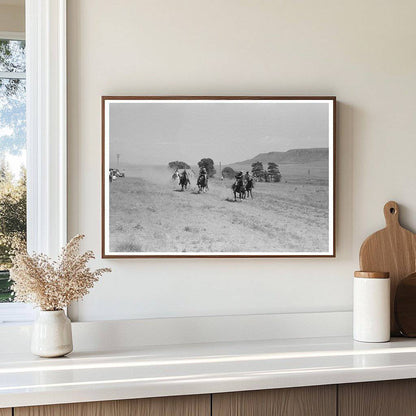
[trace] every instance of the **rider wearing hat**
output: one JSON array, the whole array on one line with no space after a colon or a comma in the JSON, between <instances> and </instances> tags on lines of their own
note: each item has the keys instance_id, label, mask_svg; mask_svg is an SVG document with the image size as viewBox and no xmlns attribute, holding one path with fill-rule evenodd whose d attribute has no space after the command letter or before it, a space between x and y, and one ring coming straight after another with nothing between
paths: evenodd
<instances>
[{"instance_id":1,"label":"rider wearing hat","mask_svg":"<svg viewBox=\"0 0 416 416\"><path fill-rule=\"evenodd\" d=\"M204 177L204 178L207 184L208 180L207 170L203 165L200 169L199 176L199 178Z\"/></svg>"},{"instance_id":2,"label":"rider wearing hat","mask_svg":"<svg viewBox=\"0 0 416 416\"><path fill-rule=\"evenodd\" d=\"M200 171L199 176L204 176L207 180L207 171L205 167L204 166L200 168Z\"/></svg>"},{"instance_id":3,"label":"rider wearing hat","mask_svg":"<svg viewBox=\"0 0 416 416\"><path fill-rule=\"evenodd\" d=\"M208 187L208 177L207 170L203 165L200 169L200 170L197 183L198 186L204 186L206 189L207 191Z\"/></svg>"},{"instance_id":4,"label":"rider wearing hat","mask_svg":"<svg viewBox=\"0 0 416 416\"><path fill-rule=\"evenodd\" d=\"M235 176L236 181L242 180L243 178L243 172L241 171L239 171Z\"/></svg>"}]
</instances>

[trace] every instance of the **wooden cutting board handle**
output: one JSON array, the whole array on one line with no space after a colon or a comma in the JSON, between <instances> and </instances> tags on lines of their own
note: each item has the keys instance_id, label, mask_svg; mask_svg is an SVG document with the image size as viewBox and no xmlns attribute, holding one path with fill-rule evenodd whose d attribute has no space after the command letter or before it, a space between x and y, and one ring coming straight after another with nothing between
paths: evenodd
<instances>
[{"instance_id":1,"label":"wooden cutting board handle","mask_svg":"<svg viewBox=\"0 0 416 416\"><path fill-rule=\"evenodd\" d=\"M363 242L360 252L360 269L363 271L372 271L389 272L391 281L391 331L392 335L399 335L399 329L395 321L394 312L394 299L398 283L404 278L410 274L416 271L416 235L402 227L399 220L399 205L393 201L388 201L384 207L384 213L386 224L386 228L378 231L371 235Z\"/></svg>"},{"instance_id":2,"label":"wooden cutting board handle","mask_svg":"<svg viewBox=\"0 0 416 416\"><path fill-rule=\"evenodd\" d=\"M394 201L390 201L385 204L384 209L384 214L386 222L386 227L401 227L399 220L399 205Z\"/></svg>"}]
</instances>

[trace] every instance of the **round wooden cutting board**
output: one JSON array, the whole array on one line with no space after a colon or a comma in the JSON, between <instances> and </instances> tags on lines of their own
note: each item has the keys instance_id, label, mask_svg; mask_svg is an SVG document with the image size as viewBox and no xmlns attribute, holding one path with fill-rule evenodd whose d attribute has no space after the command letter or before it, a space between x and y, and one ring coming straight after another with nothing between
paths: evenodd
<instances>
[{"instance_id":1,"label":"round wooden cutting board","mask_svg":"<svg viewBox=\"0 0 416 416\"><path fill-rule=\"evenodd\" d=\"M391 308L390 312L391 320L391 335L400 335L399 328L395 321L394 312L394 303L397 286L401 279L416 271L416 235L400 225L399 218L399 207L396 202L390 201L385 204L384 209L384 214L387 227L369 236L363 243L360 250L360 269L363 271L376 271L389 272L391 281Z\"/></svg>"}]
</instances>

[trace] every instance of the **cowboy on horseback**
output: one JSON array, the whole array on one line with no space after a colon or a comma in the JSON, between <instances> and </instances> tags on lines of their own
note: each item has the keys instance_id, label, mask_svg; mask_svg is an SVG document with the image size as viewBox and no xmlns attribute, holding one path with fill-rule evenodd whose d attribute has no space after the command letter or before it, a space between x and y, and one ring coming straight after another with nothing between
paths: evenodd
<instances>
[{"instance_id":1,"label":"cowboy on horseback","mask_svg":"<svg viewBox=\"0 0 416 416\"><path fill-rule=\"evenodd\" d=\"M207 171L205 167L201 167L198 178L197 183L200 192L203 191L205 192L208 188L208 176Z\"/></svg>"},{"instance_id":2,"label":"cowboy on horseback","mask_svg":"<svg viewBox=\"0 0 416 416\"><path fill-rule=\"evenodd\" d=\"M245 198L246 191L243 178L244 176L242 170L235 175L235 182L232 186L233 191L234 195L234 201L236 201L238 193L240 200Z\"/></svg>"},{"instance_id":3,"label":"cowboy on horseback","mask_svg":"<svg viewBox=\"0 0 416 416\"><path fill-rule=\"evenodd\" d=\"M181 185L182 191L187 189L188 184L190 184L190 181L186 169L184 169L182 173L179 176L179 185Z\"/></svg>"},{"instance_id":4,"label":"cowboy on horseback","mask_svg":"<svg viewBox=\"0 0 416 416\"><path fill-rule=\"evenodd\" d=\"M180 181L179 169L177 167L175 171L172 175L172 180L174 181L178 180L178 184Z\"/></svg>"},{"instance_id":5,"label":"cowboy on horseback","mask_svg":"<svg viewBox=\"0 0 416 416\"><path fill-rule=\"evenodd\" d=\"M243 181L243 172L242 171L238 172L235 176L236 182L237 185L238 183Z\"/></svg>"},{"instance_id":6,"label":"cowboy on horseback","mask_svg":"<svg viewBox=\"0 0 416 416\"><path fill-rule=\"evenodd\" d=\"M247 199L250 195L252 199L253 197L252 190L254 187L254 180L253 178L248 171L247 171L244 177L245 181L246 195Z\"/></svg>"},{"instance_id":7,"label":"cowboy on horseback","mask_svg":"<svg viewBox=\"0 0 416 416\"><path fill-rule=\"evenodd\" d=\"M182 175L181 173L181 177L189 181L188 174L186 170L183 170Z\"/></svg>"},{"instance_id":8,"label":"cowboy on horseback","mask_svg":"<svg viewBox=\"0 0 416 416\"><path fill-rule=\"evenodd\" d=\"M205 167L202 167L200 170L199 174L199 178L203 178L207 184L208 181L208 178L207 171Z\"/></svg>"}]
</instances>

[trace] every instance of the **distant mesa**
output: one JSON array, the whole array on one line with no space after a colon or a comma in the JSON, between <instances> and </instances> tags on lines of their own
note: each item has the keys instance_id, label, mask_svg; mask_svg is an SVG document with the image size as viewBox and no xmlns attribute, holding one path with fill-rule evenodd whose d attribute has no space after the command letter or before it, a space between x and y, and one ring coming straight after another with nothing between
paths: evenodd
<instances>
[{"instance_id":1,"label":"distant mesa","mask_svg":"<svg viewBox=\"0 0 416 416\"><path fill-rule=\"evenodd\" d=\"M295 149L289 150L285 152L275 152L261 153L251 159L231 164L231 165L246 165L254 163L259 161L263 163L267 163L272 162L279 164L297 164L317 162L328 162L329 148L309 148L307 149Z\"/></svg>"}]
</instances>

